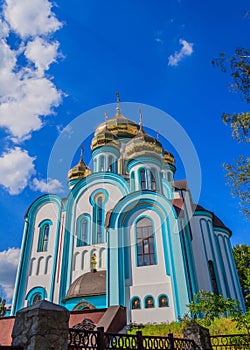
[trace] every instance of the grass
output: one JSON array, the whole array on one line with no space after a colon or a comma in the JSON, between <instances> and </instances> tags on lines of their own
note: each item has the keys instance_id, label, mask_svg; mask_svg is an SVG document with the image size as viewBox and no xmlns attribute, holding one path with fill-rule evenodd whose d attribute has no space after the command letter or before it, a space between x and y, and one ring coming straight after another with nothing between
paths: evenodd
<instances>
[{"instance_id":1,"label":"grass","mask_svg":"<svg viewBox=\"0 0 250 350\"><path fill-rule=\"evenodd\" d=\"M185 322L170 322L172 323L151 324L147 324L139 326L132 326L129 332L131 334L135 334L137 330L141 330L143 335L167 336L169 333L173 333L174 337L179 338L183 337L182 333L185 327L187 326ZM210 326L206 326L202 320L197 321L199 324L209 329L211 335L222 335L237 334L246 333L245 329L236 329L236 323L229 318L218 318L213 321Z\"/></svg>"}]
</instances>

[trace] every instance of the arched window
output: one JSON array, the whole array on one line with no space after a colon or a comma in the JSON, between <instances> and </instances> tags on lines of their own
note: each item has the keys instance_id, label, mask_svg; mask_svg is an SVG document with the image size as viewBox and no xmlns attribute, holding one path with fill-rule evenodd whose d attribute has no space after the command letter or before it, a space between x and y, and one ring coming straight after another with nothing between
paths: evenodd
<instances>
[{"instance_id":1,"label":"arched window","mask_svg":"<svg viewBox=\"0 0 250 350\"><path fill-rule=\"evenodd\" d=\"M97 215L96 219L97 229L97 243L102 243L103 239L102 241L103 224L103 200L102 196L99 196L97 199Z\"/></svg>"},{"instance_id":2,"label":"arched window","mask_svg":"<svg viewBox=\"0 0 250 350\"><path fill-rule=\"evenodd\" d=\"M209 259L208 264L210 275L212 285L213 293L217 295L219 295L218 285L217 283L214 267L213 261Z\"/></svg>"},{"instance_id":3,"label":"arched window","mask_svg":"<svg viewBox=\"0 0 250 350\"><path fill-rule=\"evenodd\" d=\"M167 172L167 179L170 183L171 179L171 173L169 172Z\"/></svg>"},{"instance_id":4,"label":"arched window","mask_svg":"<svg viewBox=\"0 0 250 350\"><path fill-rule=\"evenodd\" d=\"M114 161L113 157L109 155L108 158L108 171L113 172L114 172Z\"/></svg>"},{"instance_id":5,"label":"arched window","mask_svg":"<svg viewBox=\"0 0 250 350\"><path fill-rule=\"evenodd\" d=\"M132 309L141 309L141 302L139 297L134 297L132 300Z\"/></svg>"},{"instance_id":6,"label":"arched window","mask_svg":"<svg viewBox=\"0 0 250 350\"><path fill-rule=\"evenodd\" d=\"M159 308L160 307L167 307L169 306L168 297L165 295L160 295L158 299Z\"/></svg>"},{"instance_id":7,"label":"arched window","mask_svg":"<svg viewBox=\"0 0 250 350\"><path fill-rule=\"evenodd\" d=\"M141 190L145 190L146 188L146 170L144 169L140 169L140 176Z\"/></svg>"},{"instance_id":8,"label":"arched window","mask_svg":"<svg viewBox=\"0 0 250 350\"><path fill-rule=\"evenodd\" d=\"M88 216L86 215L81 215L78 220L77 225L77 238L76 245L77 247L89 245L89 233L90 221Z\"/></svg>"},{"instance_id":9,"label":"arched window","mask_svg":"<svg viewBox=\"0 0 250 350\"><path fill-rule=\"evenodd\" d=\"M149 296L145 298L145 308L153 308L155 307L154 302L154 298L151 296Z\"/></svg>"},{"instance_id":10,"label":"arched window","mask_svg":"<svg viewBox=\"0 0 250 350\"><path fill-rule=\"evenodd\" d=\"M142 266L155 265L156 263L155 243L155 239L153 229L152 222L150 219L146 218L142 218L137 222L136 227L136 238L137 260L137 266Z\"/></svg>"},{"instance_id":11,"label":"arched window","mask_svg":"<svg viewBox=\"0 0 250 350\"><path fill-rule=\"evenodd\" d=\"M100 156L99 161L100 159L100 171L103 171L101 172L105 171L105 167L104 169L105 165L105 161L104 156Z\"/></svg>"},{"instance_id":12,"label":"arched window","mask_svg":"<svg viewBox=\"0 0 250 350\"><path fill-rule=\"evenodd\" d=\"M32 305L36 303L41 301L42 300L42 296L41 293L36 293L38 294L35 294L32 301Z\"/></svg>"},{"instance_id":13,"label":"arched window","mask_svg":"<svg viewBox=\"0 0 250 350\"><path fill-rule=\"evenodd\" d=\"M25 299L27 300L28 307L38 302L47 298L47 294L46 290L42 287L36 287L32 289L31 289L27 295Z\"/></svg>"},{"instance_id":14,"label":"arched window","mask_svg":"<svg viewBox=\"0 0 250 350\"><path fill-rule=\"evenodd\" d=\"M131 172L130 179L130 184L131 192L135 191L135 173L133 172Z\"/></svg>"},{"instance_id":15,"label":"arched window","mask_svg":"<svg viewBox=\"0 0 250 350\"><path fill-rule=\"evenodd\" d=\"M151 169L150 173L151 179L151 189L152 191L156 191L156 173L155 169Z\"/></svg>"},{"instance_id":16,"label":"arched window","mask_svg":"<svg viewBox=\"0 0 250 350\"><path fill-rule=\"evenodd\" d=\"M39 236L38 243L37 252L43 252L48 250L49 233L50 229L50 225L52 224L51 220L46 220L39 224L40 231L39 229Z\"/></svg>"}]
</instances>

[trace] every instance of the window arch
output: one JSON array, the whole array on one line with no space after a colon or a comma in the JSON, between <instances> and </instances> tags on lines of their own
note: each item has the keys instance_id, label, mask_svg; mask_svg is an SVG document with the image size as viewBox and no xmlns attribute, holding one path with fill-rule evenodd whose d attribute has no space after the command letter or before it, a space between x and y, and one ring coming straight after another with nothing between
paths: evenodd
<instances>
[{"instance_id":1,"label":"window arch","mask_svg":"<svg viewBox=\"0 0 250 350\"><path fill-rule=\"evenodd\" d=\"M131 192L135 191L135 175L134 171L132 171L130 177L130 186Z\"/></svg>"},{"instance_id":2,"label":"window arch","mask_svg":"<svg viewBox=\"0 0 250 350\"><path fill-rule=\"evenodd\" d=\"M133 309L141 309L141 301L139 297L134 297L132 298L131 307Z\"/></svg>"},{"instance_id":3,"label":"window arch","mask_svg":"<svg viewBox=\"0 0 250 350\"><path fill-rule=\"evenodd\" d=\"M168 307L169 305L169 303L167 295L163 294L159 296L158 299L158 306L161 307Z\"/></svg>"},{"instance_id":4,"label":"window arch","mask_svg":"<svg viewBox=\"0 0 250 350\"><path fill-rule=\"evenodd\" d=\"M140 178L141 190L145 190L146 188L146 171L143 167L141 170L140 168Z\"/></svg>"},{"instance_id":5,"label":"window arch","mask_svg":"<svg viewBox=\"0 0 250 350\"><path fill-rule=\"evenodd\" d=\"M93 214L92 233L92 237L91 241L93 245L94 244L103 243L105 238L104 235L105 229L104 231L105 210L105 203L107 202L108 198L108 192L104 189L96 189L92 194L89 199L91 204L93 208Z\"/></svg>"},{"instance_id":6,"label":"window arch","mask_svg":"<svg viewBox=\"0 0 250 350\"><path fill-rule=\"evenodd\" d=\"M219 295L219 292L218 285L215 272L214 265L212 260L208 260L208 264L209 270L211 281L213 292L214 294Z\"/></svg>"},{"instance_id":7,"label":"window arch","mask_svg":"<svg viewBox=\"0 0 250 350\"><path fill-rule=\"evenodd\" d=\"M32 289L31 289L28 294L27 293L26 299L28 303L28 306L30 306L38 302L47 298L47 294L46 290L42 287L36 287Z\"/></svg>"},{"instance_id":8,"label":"window arch","mask_svg":"<svg viewBox=\"0 0 250 350\"><path fill-rule=\"evenodd\" d=\"M155 307L154 298L152 296L148 296L146 297L145 298L145 308L153 308Z\"/></svg>"},{"instance_id":9,"label":"window arch","mask_svg":"<svg viewBox=\"0 0 250 350\"><path fill-rule=\"evenodd\" d=\"M106 169L110 172L114 172L114 159L110 154L108 157L108 169Z\"/></svg>"},{"instance_id":10,"label":"window arch","mask_svg":"<svg viewBox=\"0 0 250 350\"><path fill-rule=\"evenodd\" d=\"M156 171L153 167L153 169L151 169L150 173L151 185L151 189L152 191L156 191L157 187L156 182Z\"/></svg>"},{"instance_id":11,"label":"window arch","mask_svg":"<svg viewBox=\"0 0 250 350\"><path fill-rule=\"evenodd\" d=\"M39 234L38 243L37 252L43 252L48 250L49 235L50 231L50 227L52 224L51 220L44 220L44 221L40 223L38 227L40 228L39 230Z\"/></svg>"},{"instance_id":12,"label":"window arch","mask_svg":"<svg viewBox=\"0 0 250 350\"><path fill-rule=\"evenodd\" d=\"M136 240L137 262L137 266L142 266L155 265L156 263L155 239L155 235L154 235L152 222L149 218L145 217L137 221L136 226Z\"/></svg>"},{"instance_id":13,"label":"window arch","mask_svg":"<svg viewBox=\"0 0 250 350\"><path fill-rule=\"evenodd\" d=\"M101 155L99 159L100 164L100 168L98 169L102 172L105 171L105 159L103 155Z\"/></svg>"},{"instance_id":14,"label":"window arch","mask_svg":"<svg viewBox=\"0 0 250 350\"><path fill-rule=\"evenodd\" d=\"M90 229L90 216L87 214L83 214L78 218L77 225L77 237L76 246L79 247L89 245Z\"/></svg>"}]
</instances>

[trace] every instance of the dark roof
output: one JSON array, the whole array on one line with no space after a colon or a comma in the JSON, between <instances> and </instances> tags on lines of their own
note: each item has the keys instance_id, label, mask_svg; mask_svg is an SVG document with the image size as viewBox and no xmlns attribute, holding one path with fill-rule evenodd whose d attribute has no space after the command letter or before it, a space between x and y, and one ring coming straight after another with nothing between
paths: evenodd
<instances>
[{"instance_id":1,"label":"dark roof","mask_svg":"<svg viewBox=\"0 0 250 350\"><path fill-rule=\"evenodd\" d=\"M178 198L176 199L170 200L173 205L178 217L184 217L184 202L182 198Z\"/></svg>"},{"instance_id":2,"label":"dark roof","mask_svg":"<svg viewBox=\"0 0 250 350\"><path fill-rule=\"evenodd\" d=\"M78 297L91 296L98 295L102 295L106 294L106 271L97 271L95 272L89 272L82 275L75 280L71 285L69 289L65 298L65 299L69 299Z\"/></svg>"},{"instance_id":3,"label":"dark roof","mask_svg":"<svg viewBox=\"0 0 250 350\"><path fill-rule=\"evenodd\" d=\"M176 180L178 181L174 181L172 184L174 188L175 187L177 189L184 190L188 190L188 185L186 180Z\"/></svg>"},{"instance_id":4,"label":"dark roof","mask_svg":"<svg viewBox=\"0 0 250 350\"><path fill-rule=\"evenodd\" d=\"M206 209L200 205L196 204L192 204L192 207L193 211L205 211L211 214L212 214L212 222L214 227L220 227L225 229L229 231L231 235L232 231L216 216L213 212Z\"/></svg>"}]
</instances>

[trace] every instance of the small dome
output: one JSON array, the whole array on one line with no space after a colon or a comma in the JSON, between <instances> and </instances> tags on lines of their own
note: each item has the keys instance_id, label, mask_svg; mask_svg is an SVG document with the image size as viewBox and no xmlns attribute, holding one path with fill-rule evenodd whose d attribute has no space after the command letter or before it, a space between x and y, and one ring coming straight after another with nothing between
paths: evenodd
<instances>
[{"instance_id":1,"label":"small dome","mask_svg":"<svg viewBox=\"0 0 250 350\"><path fill-rule=\"evenodd\" d=\"M117 107L117 111L116 115L98 126L95 132L95 136L101 133L106 129L111 132L119 138L131 138L135 136L138 133L139 127L135 122L128 119L123 116L120 112L120 107Z\"/></svg>"},{"instance_id":2,"label":"small dome","mask_svg":"<svg viewBox=\"0 0 250 350\"><path fill-rule=\"evenodd\" d=\"M125 151L125 157L128 158L133 158L138 156L141 155L147 154L148 152L152 152L157 154L157 155L161 156L162 152L162 146L160 142L153 137L148 134L141 128L135 137L127 143Z\"/></svg>"},{"instance_id":3,"label":"small dome","mask_svg":"<svg viewBox=\"0 0 250 350\"><path fill-rule=\"evenodd\" d=\"M73 282L68 290L67 294L65 298L65 299L69 299L79 297L89 296L102 295L106 294L106 271L97 271L95 272L89 272L84 274L79 277Z\"/></svg>"},{"instance_id":4,"label":"small dome","mask_svg":"<svg viewBox=\"0 0 250 350\"><path fill-rule=\"evenodd\" d=\"M68 175L68 181L84 178L89 175L91 174L91 170L87 167L83 160L83 157L81 153L80 159L78 164L69 170Z\"/></svg>"},{"instance_id":5,"label":"small dome","mask_svg":"<svg viewBox=\"0 0 250 350\"><path fill-rule=\"evenodd\" d=\"M163 154L164 162L167 163L168 163L172 165L175 165L175 161L174 157L171 153L166 150L164 150L164 156Z\"/></svg>"},{"instance_id":6,"label":"small dome","mask_svg":"<svg viewBox=\"0 0 250 350\"><path fill-rule=\"evenodd\" d=\"M99 147L108 146L112 146L118 149L120 149L120 147L121 145L119 140L116 135L108 130L107 125L105 122L104 129L98 133L95 132L95 134L92 140L91 145L91 149L93 150Z\"/></svg>"}]
</instances>

